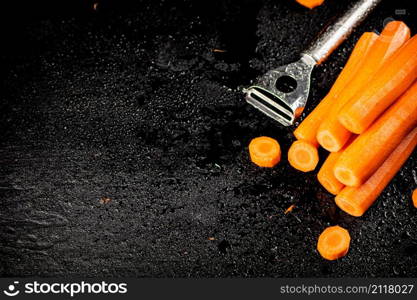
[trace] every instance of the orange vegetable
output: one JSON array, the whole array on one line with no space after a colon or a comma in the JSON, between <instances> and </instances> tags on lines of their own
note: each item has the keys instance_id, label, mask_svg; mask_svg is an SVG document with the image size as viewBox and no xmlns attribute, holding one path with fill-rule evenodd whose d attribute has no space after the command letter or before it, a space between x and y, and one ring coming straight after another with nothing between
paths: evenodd
<instances>
[{"instance_id":1,"label":"orange vegetable","mask_svg":"<svg viewBox=\"0 0 417 300\"><path fill-rule=\"evenodd\" d=\"M362 134L350 145L346 149L341 155L334 168L335 177L341 182L348 186L358 186L364 183L382 164L391 153L400 143L406 134L417 125L417 81L408 91L379 118L367 131Z\"/></svg>"},{"instance_id":2,"label":"orange vegetable","mask_svg":"<svg viewBox=\"0 0 417 300\"><path fill-rule=\"evenodd\" d=\"M417 209L417 190L416 188L413 192L412 197L414 207L416 207Z\"/></svg>"},{"instance_id":3,"label":"orange vegetable","mask_svg":"<svg viewBox=\"0 0 417 300\"><path fill-rule=\"evenodd\" d=\"M317 147L316 147L305 141L297 140L291 146L288 153L288 160L291 166L292 166L296 169L304 172L308 172L314 170L318 163L319 159Z\"/></svg>"},{"instance_id":4,"label":"orange vegetable","mask_svg":"<svg viewBox=\"0 0 417 300\"><path fill-rule=\"evenodd\" d=\"M417 128L416 128L410 132L390 155L381 166L364 184L359 187L346 187L335 197L336 204L345 212L353 216L361 217L373 203L399 170L406 160L411 155L417 144ZM415 207L417 200L417 188L413 194L413 200Z\"/></svg>"},{"instance_id":5,"label":"orange vegetable","mask_svg":"<svg viewBox=\"0 0 417 300\"><path fill-rule=\"evenodd\" d=\"M351 80L335 102L328 114L328 117L321 124L317 132L317 139L321 146L327 150L333 152L339 151L348 140L352 133L340 124L338 118L340 110L348 103L353 96L368 89L368 82L375 74L379 79L379 73L378 69L386 62L393 57L394 53L410 38L410 30L403 22L397 21L393 21L388 23L381 34L371 46L362 64L360 69Z\"/></svg>"},{"instance_id":6,"label":"orange vegetable","mask_svg":"<svg viewBox=\"0 0 417 300\"><path fill-rule=\"evenodd\" d=\"M320 5L325 1L323 0L296 0L298 3L308 8L312 9Z\"/></svg>"},{"instance_id":7,"label":"orange vegetable","mask_svg":"<svg viewBox=\"0 0 417 300\"><path fill-rule=\"evenodd\" d=\"M322 166L317 176L318 180L325 189L333 195L336 195L346 186L338 180L334 175L334 167L339 158L345 149L355 138L351 138L351 140L338 152L334 152L330 153L325 161Z\"/></svg>"},{"instance_id":8,"label":"orange vegetable","mask_svg":"<svg viewBox=\"0 0 417 300\"><path fill-rule=\"evenodd\" d=\"M318 251L322 257L328 260L335 260L342 257L346 255L349 249L351 239L348 231L340 226L332 226L327 228L323 231L319 237L317 247Z\"/></svg>"},{"instance_id":9,"label":"orange vegetable","mask_svg":"<svg viewBox=\"0 0 417 300\"><path fill-rule=\"evenodd\" d=\"M339 113L338 119L344 127L353 132L358 133L362 133L417 79L417 35L416 35L406 43L390 61L386 62L376 76L367 86L367 87L353 97Z\"/></svg>"},{"instance_id":10,"label":"orange vegetable","mask_svg":"<svg viewBox=\"0 0 417 300\"><path fill-rule=\"evenodd\" d=\"M365 32L358 41L353 50L345 66L339 75L329 92L316 107L301 123L294 132L295 137L299 140L309 141L312 145L319 146L316 137L318 128L323 120L329 116L329 112L331 108L337 100L337 96L342 92L362 65L367 56L369 50L378 37L377 33L369 32Z\"/></svg>"},{"instance_id":11,"label":"orange vegetable","mask_svg":"<svg viewBox=\"0 0 417 300\"><path fill-rule=\"evenodd\" d=\"M252 162L261 167L273 167L280 161L281 157L281 151L279 143L274 139L266 136L262 136L254 139L250 142L249 147L249 151Z\"/></svg>"}]
</instances>

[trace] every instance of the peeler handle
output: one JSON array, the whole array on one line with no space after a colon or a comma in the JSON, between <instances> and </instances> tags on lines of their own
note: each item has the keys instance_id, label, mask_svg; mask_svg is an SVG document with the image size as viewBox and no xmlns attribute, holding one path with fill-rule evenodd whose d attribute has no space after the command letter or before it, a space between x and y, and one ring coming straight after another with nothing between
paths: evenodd
<instances>
[{"instance_id":1,"label":"peeler handle","mask_svg":"<svg viewBox=\"0 0 417 300\"><path fill-rule=\"evenodd\" d=\"M356 26L360 24L378 4L382 0L359 0L341 17L333 24L327 28L303 54L312 57L316 62L316 64L320 64L349 36Z\"/></svg>"}]
</instances>

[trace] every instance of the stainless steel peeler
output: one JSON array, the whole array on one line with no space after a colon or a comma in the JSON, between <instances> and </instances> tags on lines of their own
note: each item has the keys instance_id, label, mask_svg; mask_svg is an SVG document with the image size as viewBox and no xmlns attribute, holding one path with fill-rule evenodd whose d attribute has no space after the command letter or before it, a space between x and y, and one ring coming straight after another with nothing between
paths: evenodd
<instances>
[{"instance_id":1,"label":"stainless steel peeler","mask_svg":"<svg viewBox=\"0 0 417 300\"><path fill-rule=\"evenodd\" d=\"M309 95L311 73L315 65L322 63L350 34L356 26L362 22L381 0L359 0L340 18L332 25L327 28L315 41L309 48L302 53L299 61L271 70L261 77L260 77L257 84L243 90L246 95L246 101L262 112L284 125L289 126L293 124L296 118L300 116L304 109Z\"/></svg>"}]
</instances>

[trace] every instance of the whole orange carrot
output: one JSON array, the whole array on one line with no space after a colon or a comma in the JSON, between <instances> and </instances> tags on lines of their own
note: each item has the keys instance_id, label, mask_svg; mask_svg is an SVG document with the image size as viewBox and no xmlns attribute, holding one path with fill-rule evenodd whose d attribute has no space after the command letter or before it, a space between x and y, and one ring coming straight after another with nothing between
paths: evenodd
<instances>
[{"instance_id":1,"label":"whole orange carrot","mask_svg":"<svg viewBox=\"0 0 417 300\"><path fill-rule=\"evenodd\" d=\"M355 140L341 155L334 168L335 177L341 182L348 186L358 186L364 183L380 166L389 155L396 148L403 138L411 129L417 125L417 82L393 105L366 131L358 137Z\"/></svg>"},{"instance_id":2,"label":"whole orange carrot","mask_svg":"<svg viewBox=\"0 0 417 300\"><path fill-rule=\"evenodd\" d=\"M406 160L411 155L417 144L417 127L406 136L380 167L365 183L358 187L346 187L335 197L336 204L345 212L353 216L361 217L373 203L399 170Z\"/></svg>"},{"instance_id":3,"label":"whole orange carrot","mask_svg":"<svg viewBox=\"0 0 417 300\"><path fill-rule=\"evenodd\" d=\"M367 58L370 48L377 39L378 35L372 32L365 32L360 38L356 44L345 66L341 72L327 95L321 101L317 106L301 123L294 132L295 137L299 140L303 140L308 142L317 147L318 143L316 138L317 130L324 119L329 116L329 111L336 101L338 96L352 79L361 67L364 62Z\"/></svg>"},{"instance_id":4,"label":"whole orange carrot","mask_svg":"<svg viewBox=\"0 0 417 300\"><path fill-rule=\"evenodd\" d=\"M397 21L392 21L386 25L382 33L372 45L360 69L355 75L354 79L351 80L348 85L339 96L337 100L329 112L327 117L321 124L317 132L317 139L321 146L327 150L333 152L339 151L348 140L352 134L338 122L338 113L355 94L367 88L367 83L373 76L379 72L378 69L386 62L393 57L394 53L410 38L410 30L403 22Z\"/></svg>"},{"instance_id":5,"label":"whole orange carrot","mask_svg":"<svg viewBox=\"0 0 417 300\"><path fill-rule=\"evenodd\" d=\"M358 134L363 132L411 85L417 79L417 35L415 35L395 54L393 58L383 65L377 76L370 81L366 88L362 90L353 97L340 112L338 118L342 125L350 131Z\"/></svg>"}]
</instances>

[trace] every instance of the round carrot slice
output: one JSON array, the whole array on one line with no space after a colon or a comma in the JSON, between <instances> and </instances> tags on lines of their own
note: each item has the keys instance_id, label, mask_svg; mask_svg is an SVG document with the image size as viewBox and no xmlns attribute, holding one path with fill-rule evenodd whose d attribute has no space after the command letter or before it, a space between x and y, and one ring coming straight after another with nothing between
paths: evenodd
<instances>
[{"instance_id":1,"label":"round carrot slice","mask_svg":"<svg viewBox=\"0 0 417 300\"><path fill-rule=\"evenodd\" d=\"M412 194L412 199L414 207L416 207L417 209L417 189L415 189Z\"/></svg>"},{"instance_id":2,"label":"round carrot slice","mask_svg":"<svg viewBox=\"0 0 417 300\"><path fill-rule=\"evenodd\" d=\"M328 260L335 260L342 257L346 255L349 249L351 239L348 231L340 226L332 226L327 228L323 231L319 237L317 247L318 251L322 257Z\"/></svg>"},{"instance_id":3,"label":"round carrot slice","mask_svg":"<svg viewBox=\"0 0 417 300\"><path fill-rule=\"evenodd\" d=\"M304 172L308 172L314 170L319 162L319 157L317 147L316 147L308 142L300 140L296 140L291 146L288 153L288 158L290 165L296 169Z\"/></svg>"},{"instance_id":4,"label":"round carrot slice","mask_svg":"<svg viewBox=\"0 0 417 300\"><path fill-rule=\"evenodd\" d=\"M250 157L252 162L261 167L274 167L280 161L281 157L281 151L279 143L274 139L266 136L262 136L254 139L250 142L249 147L249 151Z\"/></svg>"}]
</instances>

